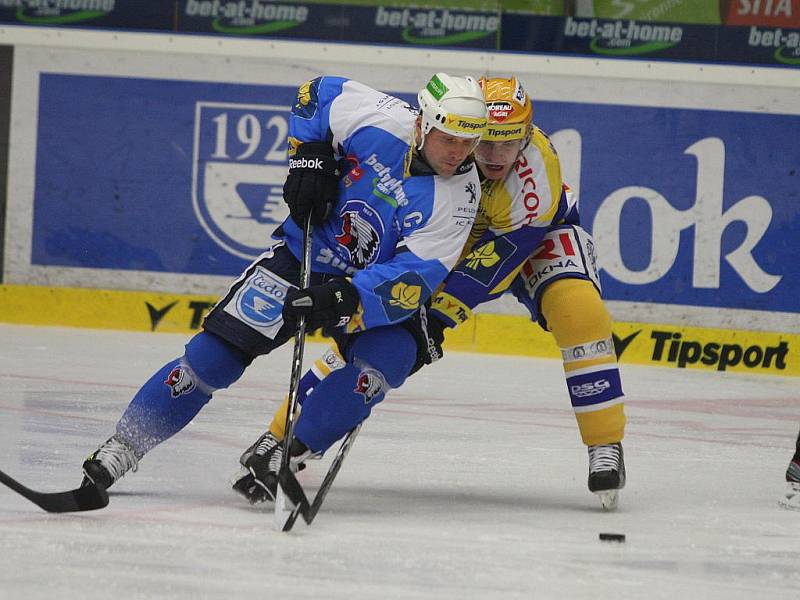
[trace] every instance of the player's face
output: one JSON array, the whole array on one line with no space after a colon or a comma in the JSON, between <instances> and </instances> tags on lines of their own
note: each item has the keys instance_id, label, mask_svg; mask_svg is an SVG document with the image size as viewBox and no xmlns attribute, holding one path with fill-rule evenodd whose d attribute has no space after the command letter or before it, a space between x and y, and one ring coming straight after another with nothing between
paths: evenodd
<instances>
[{"instance_id":1,"label":"player's face","mask_svg":"<svg viewBox=\"0 0 800 600\"><path fill-rule=\"evenodd\" d=\"M503 179L507 176L518 157L522 144L522 140L512 140L508 141L496 142L481 141L475 151L475 158L482 173L487 179L494 180L498 180Z\"/></svg>"},{"instance_id":2,"label":"player's face","mask_svg":"<svg viewBox=\"0 0 800 600\"><path fill-rule=\"evenodd\" d=\"M436 173L444 177L449 177L453 175L460 164L465 161L475 147L476 139L470 138L456 137L434 128L426 136L422 151L425 158Z\"/></svg>"}]
</instances>

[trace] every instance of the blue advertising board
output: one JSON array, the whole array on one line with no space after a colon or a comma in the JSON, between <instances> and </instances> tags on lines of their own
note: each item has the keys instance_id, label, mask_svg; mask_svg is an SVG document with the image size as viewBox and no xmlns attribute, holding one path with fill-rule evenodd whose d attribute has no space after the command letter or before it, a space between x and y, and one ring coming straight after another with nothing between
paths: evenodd
<instances>
[{"instance_id":1,"label":"blue advertising board","mask_svg":"<svg viewBox=\"0 0 800 600\"><path fill-rule=\"evenodd\" d=\"M501 20L497 10L482 11L469 9L425 7L352 5L340 3L321 4L281 3L270 3L260 0L243 1L197 0L184 0L178 5L177 29L181 31L214 33L224 35L284 37L302 39L423 46L453 46L469 48L497 48Z\"/></svg>"},{"instance_id":2,"label":"blue advertising board","mask_svg":"<svg viewBox=\"0 0 800 600\"><path fill-rule=\"evenodd\" d=\"M249 85L42 73L40 79L32 254L32 264L196 274L235 275L268 244L269 234L286 213L281 200L289 110L295 94L295 86ZM792 256L800 222L798 182L800 116L541 101L536 108L537 122L545 131L575 130L581 145L580 183L582 223L597 236L606 299L800 313L800 267ZM413 94L397 94L412 102Z\"/></svg>"},{"instance_id":3,"label":"blue advertising board","mask_svg":"<svg viewBox=\"0 0 800 600\"><path fill-rule=\"evenodd\" d=\"M800 66L800 29L794 28L749 26L723 26L683 23L654 22L617 19L558 17L503 13L499 46L503 50L512 51L590 55L614 58L636 58L771 65L791 67Z\"/></svg>"},{"instance_id":4,"label":"blue advertising board","mask_svg":"<svg viewBox=\"0 0 800 600\"><path fill-rule=\"evenodd\" d=\"M66 26L165 30L173 28L174 20L174 7L172 2L127 2L123 0L74 0L70 2L49 0L6 0L0 3L0 21L24 25L53 26L62 27Z\"/></svg>"}]
</instances>

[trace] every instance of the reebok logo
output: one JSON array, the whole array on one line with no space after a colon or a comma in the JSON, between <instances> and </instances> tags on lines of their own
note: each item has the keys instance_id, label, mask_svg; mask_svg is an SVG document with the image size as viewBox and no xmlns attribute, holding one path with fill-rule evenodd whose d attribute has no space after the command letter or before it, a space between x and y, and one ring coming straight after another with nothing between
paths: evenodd
<instances>
[{"instance_id":1,"label":"reebok logo","mask_svg":"<svg viewBox=\"0 0 800 600\"><path fill-rule=\"evenodd\" d=\"M318 158L312 159L308 159L304 157L298 158L289 158L289 170L298 169L321 170L323 169L323 160Z\"/></svg>"}]
</instances>

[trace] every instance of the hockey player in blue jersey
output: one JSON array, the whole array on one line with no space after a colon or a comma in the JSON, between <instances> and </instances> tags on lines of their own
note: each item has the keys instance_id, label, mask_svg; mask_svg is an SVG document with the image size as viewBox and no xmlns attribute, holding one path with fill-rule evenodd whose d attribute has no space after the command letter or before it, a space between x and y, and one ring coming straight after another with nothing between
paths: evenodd
<instances>
[{"instance_id":1,"label":"hockey player in blue jersey","mask_svg":"<svg viewBox=\"0 0 800 600\"><path fill-rule=\"evenodd\" d=\"M475 307L500 296L509 288L530 313L532 320L553 333L562 354L567 388L582 438L589 455L588 489L599 496L604 509L615 509L626 478L622 445L625 423L622 384L612 341L611 320L601 298L592 237L581 228L576 201L562 181L559 158L546 135L532 123L532 103L518 80L514 77L480 79L489 113L489 123L475 152L482 181L479 211L458 263L434 297L429 311L424 308L414 318L426 321L427 338L419 338L419 355L415 369L440 357L444 330L468 321ZM254 475L267 487L275 489L287 408L285 401L274 417L260 447L241 456L243 468L234 487L252 501L266 498L262 491L241 482L251 483ZM334 346L302 377L300 393L315 387L344 363Z\"/></svg>"},{"instance_id":2,"label":"hockey player in blue jersey","mask_svg":"<svg viewBox=\"0 0 800 600\"><path fill-rule=\"evenodd\" d=\"M297 318L304 316L309 329L324 327L337 339L345 360L341 368L305 397L303 413L296 426L297 438L303 441L300 456L322 451L348 430L353 420L362 421L391 388L400 387L416 361L420 321L408 319L426 302L457 261L477 212L480 181L471 155L485 128L487 113L481 89L474 79L437 73L419 93L420 110L399 99L341 77L319 77L301 86L289 120L289 172L283 190L291 215L274 233L275 243L245 270L204 320L203 331L189 340L182 356L167 363L141 387L116 425L116 432L83 462L84 482L109 487L137 464L147 452L185 427L217 391L236 382L253 359L280 346L294 336ZM313 224L310 288L298 289L304 241L303 225L309 217ZM250 480L255 492L263 488Z\"/></svg>"}]
</instances>

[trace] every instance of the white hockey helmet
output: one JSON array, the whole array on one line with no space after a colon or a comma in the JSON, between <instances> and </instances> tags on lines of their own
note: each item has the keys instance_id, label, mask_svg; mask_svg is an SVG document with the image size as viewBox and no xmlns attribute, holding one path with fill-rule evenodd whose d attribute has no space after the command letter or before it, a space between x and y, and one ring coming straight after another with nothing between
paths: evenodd
<instances>
[{"instance_id":1,"label":"white hockey helmet","mask_svg":"<svg viewBox=\"0 0 800 600\"><path fill-rule=\"evenodd\" d=\"M426 86L419 91L418 98L421 115L421 139L418 147L423 148L425 137L433 127L453 136L474 139L477 145L487 125L487 110L482 89L474 78L469 76L463 77L451 76L444 73L437 73L430 80Z\"/></svg>"}]
</instances>

